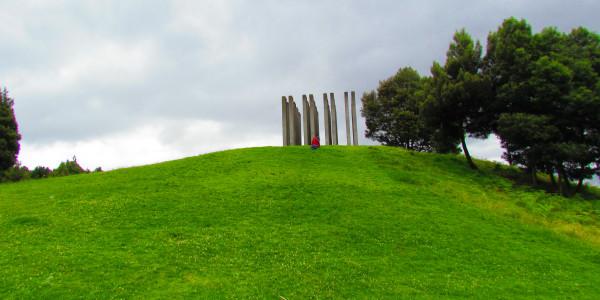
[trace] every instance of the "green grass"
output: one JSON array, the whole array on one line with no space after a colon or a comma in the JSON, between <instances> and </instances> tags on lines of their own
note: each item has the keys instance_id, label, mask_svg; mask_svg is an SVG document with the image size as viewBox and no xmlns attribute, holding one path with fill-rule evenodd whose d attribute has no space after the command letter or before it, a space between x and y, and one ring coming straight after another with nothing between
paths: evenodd
<instances>
[{"instance_id":1,"label":"green grass","mask_svg":"<svg viewBox=\"0 0 600 300\"><path fill-rule=\"evenodd\" d=\"M92 174L0 185L0 298L236 298L294 299L409 298L557 298L600 299L600 202L577 199L567 199L513 184L495 173L492 163L480 162L483 171L471 171L460 156L414 153L386 147L324 147L316 151L301 147L268 147L221 152L153 165Z\"/></svg>"}]
</instances>

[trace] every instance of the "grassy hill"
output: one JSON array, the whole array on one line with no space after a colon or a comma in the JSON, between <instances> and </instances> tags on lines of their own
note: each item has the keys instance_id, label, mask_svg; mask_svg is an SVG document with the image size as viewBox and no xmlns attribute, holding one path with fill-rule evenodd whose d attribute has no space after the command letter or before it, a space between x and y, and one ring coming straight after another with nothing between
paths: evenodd
<instances>
[{"instance_id":1,"label":"grassy hill","mask_svg":"<svg viewBox=\"0 0 600 300\"><path fill-rule=\"evenodd\" d=\"M557 298L600 299L600 202L564 198L517 186L497 175L493 164L481 162L483 171L471 171L460 156L414 153L386 147L325 147L317 151L301 147L267 147L220 152L153 165L92 174L0 185L0 298L264 298L268 299L353 298L530 298Z\"/></svg>"}]
</instances>

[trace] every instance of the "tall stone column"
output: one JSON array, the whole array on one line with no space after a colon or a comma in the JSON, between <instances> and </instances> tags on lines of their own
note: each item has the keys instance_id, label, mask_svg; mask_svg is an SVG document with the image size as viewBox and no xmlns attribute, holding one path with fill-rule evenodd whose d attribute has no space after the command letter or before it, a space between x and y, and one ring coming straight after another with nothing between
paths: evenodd
<instances>
[{"instance_id":1,"label":"tall stone column","mask_svg":"<svg viewBox=\"0 0 600 300\"><path fill-rule=\"evenodd\" d=\"M330 109L331 113L331 139L332 145L338 145L338 139L337 118L337 111L335 101L334 93L330 93L330 99L331 105Z\"/></svg>"},{"instance_id":2,"label":"tall stone column","mask_svg":"<svg viewBox=\"0 0 600 300\"><path fill-rule=\"evenodd\" d=\"M288 146L289 144L289 138L288 134L289 130L288 125L289 127L288 116L288 104L286 96L282 96L282 128L283 146Z\"/></svg>"},{"instance_id":3,"label":"tall stone column","mask_svg":"<svg viewBox=\"0 0 600 300\"><path fill-rule=\"evenodd\" d=\"M303 95L302 97L303 105L303 114L302 119L303 123L304 145L310 145L312 137L311 133L310 122L310 117L311 111L310 104L308 101L307 95Z\"/></svg>"},{"instance_id":4,"label":"tall stone column","mask_svg":"<svg viewBox=\"0 0 600 300\"><path fill-rule=\"evenodd\" d=\"M345 108L345 122L346 132L347 144L349 147L352 143L351 141L350 120L349 107L348 96L348 92L344 92Z\"/></svg>"},{"instance_id":5,"label":"tall stone column","mask_svg":"<svg viewBox=\"0 0 600 300\"><path fill-rule=\"evenodd\" d=\"M311 109L310 120L310 125L311 133L310 138L312 141L312 137L316 136L320 138L319 118L318 111L314 97L312 94L309 94L309 104Z\"/></svg>"},{"instance_id":6,"label":"tall stone column","mask_svg":"<svg viewBox=\"0 0 600 300\"><path fill-rule=\"evenodd\" d=\"M288 124L289 122L288 133L289 137L290 145L295 145L296 138L295 123L296 116L295 107L295 103L292 95L288 96Z\"/></svg>"},{"instance_id":7,"label":"tall stone column","mask_svg":"<svg viewBox=\"0 0 600 300\"><path fill-rule=\"evenodd\" d=\"M352 117L352 121L353 141L353 145L357 146L358 144L358 137L357 122L356 109L355 92L351 90L351 101Z\"/></svg>"},{"instance_id":8,"label":"tall stone column","mask_svg":"<svg viewBox=\"0 0 600 300\"><path fill-rule=\"evenodd\" d=\"M302 145L302 132L301 115L300 111L298 107L299 106L295 106L296 118L296 127L295 125L296 133L296 145Z\"/></svg>"},{"instance_id":9,"label":"tall stone column","mask_svg":"<svg viewBox=\"0 0 600 300\"><path fill-rule=\"evenodd\" d=\"M301 114L297 106L296 108L296 127L295 125L296 131L296 145L302 145L302 139Z\"/></svg>"},{"instance_id":10,"label":"tall stone column","mask_svg":"<svg viewBox=\"0 0 600 300\"><path fill-rule=\"evenodd\" d=\"M324 120L325 140L325 145L331 145L331 128L330 111L327 92L323 94L324 112Z\"/></svg>"}]
</instances>

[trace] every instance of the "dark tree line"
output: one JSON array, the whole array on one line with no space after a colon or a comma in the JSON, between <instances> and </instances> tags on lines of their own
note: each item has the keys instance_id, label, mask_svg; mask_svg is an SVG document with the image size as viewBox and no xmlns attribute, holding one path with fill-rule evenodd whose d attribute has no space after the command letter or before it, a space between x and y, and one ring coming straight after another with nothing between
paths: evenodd
<instances>
[{"instance_id":1,"label":"dark tree line","mask_svg":"<svg viewBox=\"0 0 600 300\"><path fill-rule=\"evenodd\" d=\"M8 96L8 90L5 88L0 91L0 173L15 165L20 148L19 141L21 137L18 131L18 127L15 116L13 107L14 103L14 100Z\"/></svg>"},{"instance_id":2,"label":"dark tree line","mask_svg":"<svg viewBox=\"0 0 600 300\"><path fill-rule=\"evenodd\" d=\"M65 176L83 173L89 173L90 171L82 168L78 163L75 158L61 162L59 166L53 170L47 167L39 166L30 171L26 166L22 166L17 159L20 150L20 146L19 142L21 138L13 108L14 100L9 96L6 87L0 93L0 182L9 181L19 181L29 179L39 179L49 177ZM102 171L99 166L94 172Z\"/></svg>"},{"instance_id":3,"label":"dark tree line","mask_svg":"<svg viewBox=\"0 0 600 300\"><path fill-rule=\"evenodd\" d=\"M462 150L470 166L477 168L468 151L466 136L484 138L493 133L499 137L504 151L503 157L511 164L524 167L531 176L532 183L536 184L538 172L548 173L553 185L563 194L580 191L583 180L600 173L600 35L583 28L577 28L566 34L551 27L534 34L526 21L509 18L498 29L488 35L486 52L464 29L456 32L446 54L446 64L434 62L429 76L422 76L409 67L400 69L396 75L379 83L378 90L363 94L362 113L367 122L366 136L387 145L399 146L418 151L434 151L442 153L457 153Z\"/></svg>"},{"instance_id":4,"label":"dark tree line","mask_svg":"<svg viewBox=\"0 0 600 300\"><path fill-rule=\"evenodd\" d=\"M80 166L75 157L71 160L67 160L59 164L54 170L44 166L38 166L31 170L25 166L23 166L18 162L13 166L4 171L4 172L0 178L0 182L14 182L32 179L40 179L52 177L59 177L80 174L91 173L91 171ZM102 168L98 167L92 172L102 172Z\"/></svg>"}]
</instances>

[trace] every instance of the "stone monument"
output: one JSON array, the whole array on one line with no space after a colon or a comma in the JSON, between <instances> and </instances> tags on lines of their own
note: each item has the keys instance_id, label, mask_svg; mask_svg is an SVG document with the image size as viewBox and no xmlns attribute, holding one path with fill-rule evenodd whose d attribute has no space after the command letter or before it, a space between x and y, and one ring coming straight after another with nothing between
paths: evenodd
<instances>
[{"instance_id":1,"label":"stone monument","mask_svg":"<svg viewBox=\"0 0 600 300\"><path fill-rule=\"evenodd\" d=\"M337 111L335 101L334 93L330 93L330 98L331 106L330 104L331 119L330 117L331 125L331 144L334 145L338 145L338 139L337 118Z\"/></svg>"},{"instance_id":2,"label":"stone monument","mask_svg":"<svg viewBox=\"0 0 600 300\"><path fill-rule=\"evenodd\" d=\"M311 137L311 139L316 136L320 138L319 120L319 116L313 94L309 94L310 112Z\"/></svg>"},{"instance_id":3,"label":"stone monument","mask_svg":"<svg viewBox=\"0 0 600 300\"><path fill-rule=\"evenodd\" d=\"M323 94L324 111L323 116L324 114L324 122L325 138L324 145L331 145L331 125L330 110L327 92Z\"/></svg>"},{"instance_id":4,"label":"stone monument","mask_svg":"<svg viewBox=\"0 0 600 300\"><path fill-rule=\"evenodd\" d=\"M282 100L282 122L283 144L284 146L291 145L301 145L302 142L301 137L301 116L292 96L284 97L283 95Z\"/></svg>"},{"instance_id":5,"label":"stone monument","mask_svg":"<svg viewBox=\"0 0 600 300\"><path fill-rule=\"evenodd\" d=\"M349 147L352 143L351 139L350 122L349 104L348 100L349 100L348 96L348 92L344 92L345 108L345 122L346 132L347 144Z\"/></svg>"},{"instance_id":6,"label":"stone monument","mask_svg":"<svg viewBox=\"0 0 600 300\"><path fill-rule=\"evenodd\" d=\"M351 90L351 105L352 123L353 141L353 145L356 146L358 145L358 137L357 122L356 109L355 92Z\"/></svg>"},{"instance_id":7,"label":"stone monument","mask_svg":"<svg viewBox=\"0 0 600 300\"><path fill-rule=\"evenodd\" d=\"M300 112L294 100L293 96L282 96L282 137L284 146L293 145L310 145L313 136L320 137L319 120L319 115L313 94L303 95L302 96L302 115ZM323 145L338 145L337 111L334 93L323 93L323 106L324 110L323 117L325 134L325 138L322 142ZM358 139L356 109L355 91L351 91L351 105L349 106L348 92L344 92L346 136L347 140L347 145L358 145ZM352 123L352 139L350 133L350 123Z\"/></svg>"},{"instance_id":8,"label":"stone monument","mask_svg":"<svg viewBox=\"0 0 600 300\"><path fill-rule=\"evenodd\" d=\"M310 145L312 137L311 130L311 113L312 109L309 101L307 95L302 95L303 107L303 131L304 137L303 139L304 145Z\"/></svg>"}]
</instances>

